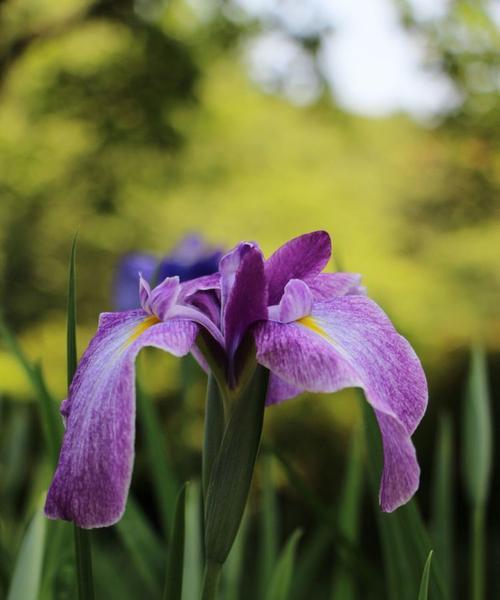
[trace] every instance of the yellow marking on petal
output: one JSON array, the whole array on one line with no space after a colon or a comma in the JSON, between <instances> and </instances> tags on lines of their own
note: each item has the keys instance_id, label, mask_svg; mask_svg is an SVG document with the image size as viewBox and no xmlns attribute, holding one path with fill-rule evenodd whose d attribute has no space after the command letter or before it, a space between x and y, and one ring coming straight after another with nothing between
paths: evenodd
<instances>
[{"instance_id":1,"label":"yellow marking on petal","mask_svg":"<svg viewBox=\"0 0 500 600\"><path fill-rule=\"evenodd\" d=\"M299 323L316 333L331 343L333 343L333 340L323 328L315 321L313 317L309 316L305 316L297 321Z\"/></svg>"},{"instance_id":2,"label":"yellow marking on petal","mask_svg":"<svg viewBox=\"0 0 500 600\"><path fill-rule=\"evenodd\" d=\"M161 322L159 318L155 315L151 315L143 321L136 326L131 334L124 344L124 347L126 347L133 343L138 337L148 329L157 323Z\"/></svg>"}]
</instances>

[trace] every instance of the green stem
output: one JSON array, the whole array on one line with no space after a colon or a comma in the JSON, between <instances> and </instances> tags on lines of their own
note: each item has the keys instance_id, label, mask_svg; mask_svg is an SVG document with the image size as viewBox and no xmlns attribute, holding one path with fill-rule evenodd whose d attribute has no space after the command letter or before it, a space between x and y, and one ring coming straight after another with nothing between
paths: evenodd
<instances>
[{"instance_id":1,"label":"green stem","mask_svg":"<svg viewBox=\"0 0 500 600\"><path fill-rule=\"evenodd\" d=\"M202 600L215 600L217 597L217 593L218 583L221 571L222 565L218 563L210 561L207 561L205 568L203 586L202 596Z\"/></svg>"},{"instance_id":2,"label":"green stem","mask_svg":"<svg viewBox=\"0 0 500 600\"><path fill-rule=\"evenodd\" d=\"M471 545L472 549L471 574L471 600L484 600L485 596L484 566L485 548L484 528L485 516L484 506L478 505L473 509L471 517Z\"/></svg>"},{"instance_id":3,"label":"green stem","mask_svg":"<svg viewBox=\"0 0 500 600\"><path fill-rule=\"evenodd\" d=\"M89 532L74 525L75 541L75 547L77 571L78 593L79 600L94 600L94 595L92 571L92 565L90 545Z\"/></svg>"}]
</instances>

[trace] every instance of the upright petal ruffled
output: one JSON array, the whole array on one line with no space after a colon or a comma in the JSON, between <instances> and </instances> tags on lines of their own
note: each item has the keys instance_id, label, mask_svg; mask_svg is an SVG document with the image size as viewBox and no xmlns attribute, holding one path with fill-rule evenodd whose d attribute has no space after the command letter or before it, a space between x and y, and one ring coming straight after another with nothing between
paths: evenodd
<instances>
[{"instance_id":1,"label":"upright petal ruffled","mask_svg":"<svg viewBox=\"0 0 500 600\"><path fill-rule=\"evenodd\" d=\"M195 323L186 320L176 319L163 322L141 310L122 313L108 313L101 316L98 330L81 360L70 388L68 400L64 402L61 411L66 419L66 429L58 466L47 496L45 512L48 517L69 520L84 528L104 527L117 522L123 514L132 472L135 430L135 359L140 349L146 346L154 346L178 356L186 355L194 344L199 328Z\"/></svg>"},{"instance_id":2,"label":"upright petal ruffled","mask_svg":"<svg viewBox=\"0 0 500 600\"><path fill-rule=\"evenodd\" d=\"M265 263L265 270L269 288L269 304L274 305L279 303L286 284L292 279L299 279L306 280L319 274L329 261L331 254L331 243L330 236L325 231L317 231L294 238L276 250Z\"/></svg>"},{"instance_id":3,"label":"upright petal ruffled","mask_svg":"<svg viewBox=\"0 0 500 600\"><path fill-rule=\"evenodd\" d=\"M419 468L410 437L424 414L427 403L427 383L419 360L407 341L399 335L383 311L370 299L357 295L347 295L314 305L310 316L292 324L268 323L258 324L255 333L258 361L270 369L287 383L312 391L332 392L345 387L359 386L364 389L367 399L374 408L382 434L384 451L384 470L381 483L380 498L382 510L392 511L410 498L418 488Z\"/></svg>"}]
</instances>

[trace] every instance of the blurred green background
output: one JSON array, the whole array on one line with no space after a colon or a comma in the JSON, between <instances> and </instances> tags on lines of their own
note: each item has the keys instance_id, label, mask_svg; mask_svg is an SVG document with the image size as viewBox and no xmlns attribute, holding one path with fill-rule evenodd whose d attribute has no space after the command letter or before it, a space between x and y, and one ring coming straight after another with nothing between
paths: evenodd
<instances>
[{"instance_id":1,"label":"blurred green background","mask_svg":"<svg viewBox=\"0 0 500 600\"><path fill-rule=\"evenodd\" d=\"M284 17L294 2L276 3L277 11L249 10L245 2L126 0L0 0L0 300L3 314L31 359L40 360L51 391L61 400L65 394L65 303L68 259L73 235L78 231L78 289L79 345L82 351L95 330L98 313L112 309L111 290L116 263L125 252L143 250L163 256L187 233L200 232L211 244L229 248L242 239L257 240L267 254L291 237L315 229L326 229L333 237L335 268L362 273L370 295L382 305L421 355L431 386L430 410L415 439L423 467L422 498L426 507L437 415L449 410L457 425L470 344L480 339L488 349L493 399L498 398L500 333L500 112L498 56L499 44L498 15L487 2L451 1L441 15L421 19L413 4L400 0L391 5L403 31L419 40L424 49L424 67L439 72L454 90L454 99L431 114L415 118L401 110L382 116L362 116L345 107L325 69L324 48L342 29L341 23L326 27L320 13L303 32L293 29ZM357 403L349 393L301 398L267 412L266 435L286 453L326 501L335 497L350 432L358 420ZM147 362L147 387L156 399L169 452L181 480L198 472L203 418L203 376L188 364L194 384L182 395L178 365L167 356L151 352ZM19 499L15 512L20 519L32 497L35 458L42 445L30 385L8 350L0 345L0 400L4 416L26 411L25 437L27 453L14 465L0 462L1 494ZM272 30L293 45L315 77L314 95L294 97L285 84L293 78L293 65L263 85L249 67L248 47ZM278 476L285 521L306 526L308 514ZM139 438L139 455L134 484L147 505L147 479L144 475ZM491 517L492 541L500 558L498 517ZM493 497L498 504L498 480Z\"/></svg>"}]
</instances>

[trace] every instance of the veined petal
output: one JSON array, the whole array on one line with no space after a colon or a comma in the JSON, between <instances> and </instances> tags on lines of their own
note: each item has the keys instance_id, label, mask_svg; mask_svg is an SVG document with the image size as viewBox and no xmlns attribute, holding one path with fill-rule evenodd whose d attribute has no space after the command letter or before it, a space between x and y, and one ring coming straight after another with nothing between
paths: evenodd
<instances>
[{"instance_id":1,"label":"veined petal","mask_svg":"<svg viewBox=\"0 0 500 600\"><path fill-rule=\"evenodd\" d=\"M331 241L328 233L321 231L316 231L311 233L302 235L291 240L276 250L265 263L265 272L269 287L269 304L274 305L279 303L286 284L292 279L308 280L319 274L329 261L331 254Z\"/></svg>"},{"instance_id":2,"label":"veined petal","mask_svg":"<svg viewBox=\"0 0 500 600\"><path fill-rule=\"evenodd\" d=\"M220 280L221 278L219 273L215 273L211 275L202 276L192 280L182 282L178 302L188 301L191 296L200 291L216 290L220 290Z\"/></svg>"},{"instance_id":3,"label":"veined petal","mask_svg":"<svg viewBox=\"0 0 500 600\"><path fill-rule=\"evenodd\" d=\"M178 276L166 277L161 283L152 290L146 302L141 306L148 312L157 316L160 320L164 321L168 317L171 310L176 303L180 292L180 281Z\"/></svg>"},{"instance_id":4,"label":"veined petal","mask_svg":"<svg viewBox=\"0 0 500 600\"><path fill-rule=\"evenodd\" d=\"M383 510L390 512L408 500L418 487L419 469L410 437L424 414L427 403L427 385L420 361L407 341L398 334L385 314L375 303L366 297L357 295L346 295L313 306L312 315L293 324L266 323L256 326L257 360L287 382L311 391L333 392L344 387L358 386L364 389L367 399L374 408L382 434L384 451L384 471L381 484L380 499Z\"/></svg>"},{"instance_id":5,"label":"veined petal","mask_svg":"<svg viewBox=\"0 0 500 600\"><path fill-rule=\"evenodd\" d=\"M227 355L232 358L245 332L252 323L267 318L267 288L264 270L264 262L262 252L255 243L241 243L232 251L224 256L220 262L221 285L222 323Z\"/></svg>"},{"instance_id":6,"label":"veined petal","mask_svg":"<svg viewBox=\"0 0 500 600\"><path fill-rule=\"evenodd\" d=\"M277 404L297 396L304 391L304 389L296 386L285 381L272 372L270 375L266 400L266 405Z\"/></svg>"},{"instance_id":7,"label":"veined petal","mask_svg":"<svg viewBox=\"0 0 500 600\"><path fill-rule=\"evenodd\" d=\"M61 407L67 424L58 465L47 496L45 512L48 517L69 520L84 528L109 526L118 521L123 514L131 478L134 452L135 422L135 357L144 346L154 346L178 356L186 355L194 344L199 328L194 322L177 319L162 322L141 310L122 313L108 313L101 316L98 330L81 360L70 388L69 397Z\"/></svg>"},{"instance_id":8,"label":"veined petal","mask_svg":"<svg viewBox=\"0 0 500 600\"><path fill-rule=\"evenodd\" d=\"M366 295L364 289L361 285L361 275L352 273L340 272L334 273L321 273L307 282L310 289L313 294L315 301L328 301L335 297L350 294L359 294Z\"/></svg>"}]
</instances>

